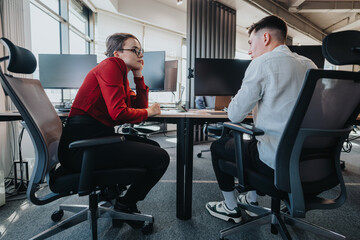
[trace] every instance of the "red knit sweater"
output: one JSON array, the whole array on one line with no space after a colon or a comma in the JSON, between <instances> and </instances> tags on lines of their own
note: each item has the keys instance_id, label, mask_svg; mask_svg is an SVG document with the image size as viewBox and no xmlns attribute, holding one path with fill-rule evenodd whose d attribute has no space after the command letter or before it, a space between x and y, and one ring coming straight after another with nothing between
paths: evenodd
<instances>
[{"instance_id":1,"label":"red knit sweater","mask_svg":"<svg viewBox=\"0 0 360 240\"><path fill-rule=\"evenodd\" d=\"M148 107L148 95L149 89L144 82L144 78L135 78L136 88L136 94L130 89L127 77L127 68L125 63L122 59L114 57L110 57L100 63L88 73L73 102L69 117L79 115L89 115L107 126L113 126L125 123L137 123L146 120L148 115L146 108Z\"/></svg>"}]
</instances>

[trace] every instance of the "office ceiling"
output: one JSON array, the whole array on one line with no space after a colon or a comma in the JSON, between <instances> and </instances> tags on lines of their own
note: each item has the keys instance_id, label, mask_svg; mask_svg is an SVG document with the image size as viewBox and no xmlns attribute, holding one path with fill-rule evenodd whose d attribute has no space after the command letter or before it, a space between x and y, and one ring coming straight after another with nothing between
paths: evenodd
<instances>
[{"instance_id":1,"label":"office ceiling","mask_svg":"<svg viewBox=\"0 0 360 240\"><path fill-rule=\"evenodd\" d=\"M175 8L184 12L188 11L187 10L187 0L181 0L183 1L177 0L155 0L162 3L168 6ZM178 4L178 1L183 2L180 4Z\"/></svg>"},{"instance_id":2,"label":"office ceiling","mask_svg":"<svg viewBox=\"0 0 360 240\"><path fill-rule=\"evenodd\" d=\"M246 34L246 28L263 17L272 14L276 14L284 18L288 24L289 28L289 35L293 40L293 44L311 45L320 44L323 37L332 32L347 30L360 30L360 0L219 0L217 1L237 10L237 30ZM154 0L156 1L184 12L186 12L187 6L187 0L183 0L183 4L177 4L178 0ZM100 0L92 0L92 2L100 3ZM110 0L111 2L116 3L117 0Z\"/></svg>"},{"instance_id":3,"label":"office ceiling","mask_svg":"<svg viewBox=\"0 0 360 240\"><path fill-rule=\"evenodd\" d=\"M345 0L339 1L318 0L314 1L308 0L307 1L301 0L277 0L278 3L285 6L290 12L301 15L319 27L324 31L328 33L337 31L348 30L360 30L360 0L355 0L349 1Z\"/></svg>"},{"instance_id":4,"label":"office ceiling","mask_svg":"<svg viewBox=\"0 0 360 240\"><path fill-rule=\"evenodd\" d=\"M217 0L228 6L237 10L237 28L246 32L246 28L263 17L272 14L276 14L284 18L289 25L289 36L293 38L293 44L319 44L324 36L332 32L346 30L360 30L360 0ZM177 5L177 0L157 0L157 1L186 12L186 0L181 5Z\"/></svg>"}]
</instances>

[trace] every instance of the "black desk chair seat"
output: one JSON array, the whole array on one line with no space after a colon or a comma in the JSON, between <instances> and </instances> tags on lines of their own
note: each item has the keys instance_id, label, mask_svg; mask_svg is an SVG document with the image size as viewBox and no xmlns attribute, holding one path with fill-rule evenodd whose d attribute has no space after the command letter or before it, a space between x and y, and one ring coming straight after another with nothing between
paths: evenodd
<instances>
[{"instance_id":1,"label":"black desk chair seat","mask_svg":"<svg viewBox=\"0 0 360 240\"><path fill-rule=\"evenodd\" d=\"M149 215L133 213L133 214L118 212L113 209L112 205L101 199L112 200L119 194L112 194L112 190L131 184L136 179L145 174L146 169L129 168L113 169L97 171L93 170L93 162L102 160L95 158L93 152L99 146L124 141L119 136L98 138L73 142L68 148L80 148L84 150L81 172L77 173L70 172L60 165L58 159L58 146L62 131L62 123L41 85L39 80L24 78L19 78L4 74L0 70L0 79L2 85L22 116L35 148L35 164L27 190L27 197L33 204L43 205L63 197L75 194L82 196L89 195L89 205L79 206L64 205L60 206L60 210L52 215L52 220L60 221L63 215L63 210L77 213L32 238L33 239L44 239L89 219L92 232L92 238L97 240L97 218L106 217L115 220L125 220L144 221L143 233L147 234L152 232L153 217ZM0 42L7 48L10 56L1 58L0 61L9 60L7 69L12 72L17 73L32 74L36 67L36 60L33 54L28 50L14 45L7 38L1 38ZM51 192L39 190L39 184L47 184ZM120 221L113 222L118 224Z\"/></svg>"},{"instance_id":2,"label":"black desk chair seat","mask_svg":"<svg viewBox=\"0 0 360 240\"><path fill-rule=\"evenodd\" d=\"M265 134L262 130L244 124L232 123L224 123L224 127L233 130L235 140L236 158L236 164L221 160L218 165L225 172L237 177L239 182L237 189L241 192L256 190L271 197L271 211L257 206L240 204L242 208L260 215L244 223L237 224L220 232L220 238L223 239L227 236L254 227L268 223L271 223L271 232L275 234L280 233L283 239L292 239L285 224L298 227L332 239L345 239L345 236L303 221L298 218L305 218L306 213L310 210L321 209L332 209L340 207L346 201L346 190L340 166L340 155L343 144L349 133L353 129L353 125L360 111L360 72L354 72L311 69L307 72L302 89L282 135L275 159L275 176L271 177L264 176L255 169L245 167L242 153L243 137L244 132L254 137ZM360 31L346 31L330 34L323 40L323 51L326 58L329 62L337 65L352 64L360 64ZM334 188L337 187L338 195L332 199L326 198L319 194ZM286 206L286 211L281 211L280 206L282 200Z\"/></svg>"}]
</instances>

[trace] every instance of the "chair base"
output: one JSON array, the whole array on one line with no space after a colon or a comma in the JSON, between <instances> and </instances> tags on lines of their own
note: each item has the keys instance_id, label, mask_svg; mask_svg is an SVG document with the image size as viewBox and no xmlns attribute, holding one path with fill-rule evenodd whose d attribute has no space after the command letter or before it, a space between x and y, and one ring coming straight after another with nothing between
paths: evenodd
<instances>
[{"instance_id":1,"label":"chair base","mask_svg":"<svg viewBox=\"0 0 360 240\"><path fill-rule=\"evenodd\" d=\"M286 224L291 225L289 226L297 227L310 232L321 235L329 239L345 239L345 236L339 234L321 227L298 219L290 216L286 214L282 213L268 212L264 214L245 222L242 222L220 231L220 239L225 239L225 237L239 232L242 232L254 227L258 227L265 224L271 224L271 233L276 234L279 232L283 239L292 239L285 225Z\"/></svg>"},{"instance_id":2,"label":"chair base","mask_svg":"<svg viewBox=\"0 0 360 240\"><path fill-rule=\"evenodd\" d=\"M35 236L30 239L43 239L47 238L72 227L89 219L90 227L92 231L92 239L97 239L97 218L108 218L112 219L125 220L144 221L145 223L143 229L147 228L144 232L149 233L149 225L152 229L152 225L155 219L151 215L132 213L126 213L115 211L111 206L107 206L108 204L107 202L103 202L97 203L97 195L95 194L89 196L89 206L85 205L60 205L59 209L76 213L74 215L58 223L50 228ZM96 205L92 206L92 201L96 201Z\"/></svg>"},{"instance_id":3,"label":"chair base","mask_svg":"<svg viewBox=\"0 0 360 240\"><path fill-rule=\"evenodd\" d=\"M205 149L207 150L201 150L197 155L198 158L201 158L203 153L206 152L210 152L210 149Z\"/></svg>"}]
</instances>

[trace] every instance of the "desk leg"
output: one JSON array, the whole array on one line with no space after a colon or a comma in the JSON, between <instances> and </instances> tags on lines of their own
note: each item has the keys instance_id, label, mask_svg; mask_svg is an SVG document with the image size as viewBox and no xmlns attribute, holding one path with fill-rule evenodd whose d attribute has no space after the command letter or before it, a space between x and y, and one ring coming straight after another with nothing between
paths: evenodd
<instances>
[{"instance_id":1,"label":"desk leg","mask_svg":"<svg viewBox=\"0 0 360 240\"><path fill-rule=\"evenodd\" d=\"M177 194L176 198L177 214L177 218L184 220L190 219L192 214L192 186L193 164L193 151L194 125L191 119L182 119L184 118L178 120L177 127Z\"/></svg>"},{"instance_id":2,"label":"desk leg","mask_svg":"<svg viewBox=\"0 0 360 240\"><path fill-rule=\"evenodd\" d=\"M186 219L190 219L192 215L192 192L193 170L193 152L194 130L194 124L192 119L188 118L186 120L186 125L185 146L185 207L184 212L185 210L185 214L184 218Z\"/></svg>"},{"instance_id":3,"label":"desk leg","mask_svg":"<svg viewBox=\"0 0 360 240\"><path fill-rule=\"evenodd\" d=\"M184 182L184 178L185 156L185 120L186 119L182 118L177 120L177 155L176 162L177 166L176 167L177 171L176 182L176 212L177 218L184 220L186 219L185 216L185 207L184 200L185 202L184 186L185 188Z\"/></svg>"}]
</instances>

